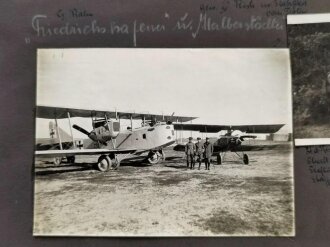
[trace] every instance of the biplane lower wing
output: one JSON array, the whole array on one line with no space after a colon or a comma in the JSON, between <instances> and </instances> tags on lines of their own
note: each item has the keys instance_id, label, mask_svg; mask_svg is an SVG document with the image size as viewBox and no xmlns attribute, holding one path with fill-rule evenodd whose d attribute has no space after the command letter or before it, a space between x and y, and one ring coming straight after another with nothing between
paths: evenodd
<instances>
[{"instance_id":1,"label":"biplane lower wing","mask_svg":"<svg viewBox=\"0 0 330 247\"><path fill-rule=\"evenodd\" d=\"M35 156L38 157L56 157L65 156L84 155L92 155L109 154L113 153L118 154L133 153L137 150L135 149L120 149L122 150L114 149L111 150L107 149L81 149L83 150L77 149L72 149L68 150L51 150L39 151L35 151Z\"/></svg>"},{"instance_id":2,"label":"biplane lower wing","mask_svg":"<svg viewBox=\"0 0 330 247\"><path fill-rule=\"evenodd\" d=\"M222 130L237 130L248 133L274 133L280 130L284 125L284 124L262 125L216 125L194 124L189 124L173 123L174 127L175 130L198 131L204 133L217 133L221 131Z\"/></svg>"}]
</instances>

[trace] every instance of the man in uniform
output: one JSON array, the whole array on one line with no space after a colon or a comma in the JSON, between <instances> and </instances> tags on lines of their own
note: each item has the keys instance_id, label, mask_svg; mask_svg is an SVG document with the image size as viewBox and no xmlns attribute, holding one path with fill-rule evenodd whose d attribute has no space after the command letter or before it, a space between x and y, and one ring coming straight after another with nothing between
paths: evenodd
<instances>
[{"instance_id":1,"label":"man in uniform","mask_svg":"<svg viewBox=\"0 0 330 247\"><path fill-rule=\"evenodd\" d=\"M191 137L189 137L189 142L186 144L185 149L185 153L187 157L187 167L191 169L193 169L194 165L194 157L196 149L194 143L192 142L193 138Z\"/></svg>"},{"instance_id":2,"label":"man in uniform","mask_svg":"<svg viewBox=\"0 0 330 247\"><path fill-rule=\"evenodd\" d=\"M195 144L196 154L197 160L199 163L198 171L199 169L200 171L201 164L203 159L204 147L200 140L202 139L199 136L197 139L197 143Z\"/></svg>"},{"instance_id":3,"label":"man in uniform","mask_svg":"<svg viewBox=\"0 0 330 247\"><path fill-rule=\"evenodd\" d=\"M212 145L209 141L209 138L207 137L205 142L204 145L204 154L206 170L210 170L210 165L211 157L213 153L213 143Z\"/></svg>"}]
</instances>

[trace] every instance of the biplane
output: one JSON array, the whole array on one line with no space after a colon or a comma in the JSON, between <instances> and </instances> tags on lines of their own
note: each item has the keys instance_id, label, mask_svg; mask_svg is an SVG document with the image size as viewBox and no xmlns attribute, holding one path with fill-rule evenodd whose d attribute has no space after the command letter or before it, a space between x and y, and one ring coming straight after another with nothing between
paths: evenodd
<instances>
[{"instance_id":1,"label":"biplane","mask_svg":"<svg viewBox=\"0 0 330 247\"><path fill-rule=\"evenodd\" d=\"M69 162L74 162L76 155L100 155L96 164L96 168L102 172L118 168L121 160L125 159L129 154L140 155L147 152L147 161L153 165L166 158L163 148L175 143L175 134L173 125L173 121L182 123L195 119L195 117L190 117L170 115L160 115L156 114L97 110L78 109L47 106L36 106L36 118L50 119L54 119L55 123L53 130L50 125L50 134L56 134L56 139L45 141L36 145L35 157L41 157L54 158L55 164L59 164L63 158L67 158ZM71 118L75 117L88 118L92 120L91 130L88 131L77 125L71 125ZM61 131L57 119L68 119L71 135L71 140L63 140L64 136L61 136ZM88 138L78 141L74 138L72 129L75 129L86 135ZM130 125L127 129L121 130L120 121L124 119L130 121ZM141 126L137 128L133 128L133 120L141 120ZM44 147L49 144L50 148L46 150L40 150L40 147Z\"/></svg>"},{"instance_id":2,"label":"biplane","mask_svg":"<svg viewBox=\"0 0 330 247\"><path fill-rule=\"evenodd\" d=\"M65 149L63 150L71 149L77 147L82 147L83 140L80 138L72 138L73 134L69 134L60 127L56 125L53 121L49 121L49 138L36 138L36 150L41 151L52 150L56 150ZM56 165L56 166L60 165L63 159L63 157L55 157L53 160L54 165ZM74 163L75 161L75 156L67 156L65 157L69 163Z\"/></svg>"},{"instance_id":3,"label":"biplane","mask_svg":"<svg viewBox=\"0 0 330 247\"><path fill-rule=\"evenodd\" d=\"M214 154L217 158L217 163L221 165L224 160L225 156L227 152L232 152L236 154L239 160L242 160L244 164L249 164L249 156L244 152L244 148L242 146L243 141L250 139L254 139L258 136L250 134L265 134L274 133L280 130L285 124L263 125L216 125L194 124L173 123L175 130L186 131L197 131L203 133L218 133L221 131L225 131L226 133L213 140L214 150ZM174 150L179 151L184 151L184 144L179 144L174 147Z\"/></svg>"}]
</instances>

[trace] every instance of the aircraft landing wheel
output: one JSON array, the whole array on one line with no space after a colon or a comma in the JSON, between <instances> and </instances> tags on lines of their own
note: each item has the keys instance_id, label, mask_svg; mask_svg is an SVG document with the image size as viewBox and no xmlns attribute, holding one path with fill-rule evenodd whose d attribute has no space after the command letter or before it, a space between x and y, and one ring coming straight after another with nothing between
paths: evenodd
<instances>
[{"instance_id":1,"label":"aircraft landing wheel","mask_svg":"<svg viewBox=\"0 0 330 247\"><path fill-rule=\"evenodd\" d=\"M221 154L218 154L217 157L217 164L221 165L222 163L222 161Z\"/></svg>"},{"instance_id":2,"label":"aircraft landing wheel","mask_svg":"<svg viewBox=\"0 0 330 247\"><path fill-rule=\"evenodd\" d=\"M148 161L150 164L154 164L158 163L161 159L162 158L162 154L158 151L150 151L148 155Z\"/></svg>"},{"instance_id":3,"label":"aircraft landing wheel","mask_svg":"<svg viewBox=\"0 0 330 247\"><path fill-rule=\"evenodd\" d=\"M53 159L53 163L55 166L59 166L62 162L62 157L56 157Z\"/></svg>"},{"instance_id":4,"label":"aircraft landing wheel","mask_svg":"<svg viewBox=\"0 0 330 247\"><path fill-rule=\"evenodd\" d=\"M74 163L75 161L75 156L68 156L67 158L67 162L70 163Z\"/></svg>"},{"instance_id":5,"label":"aircraft landing wheel","mask_svg":"<svg viewBox=\"0 0 330 247\"><path fill-rule=\"evenodd\" d=\"M243 160L244 164L247 164L245 165L249 164L249 158L247 154L244 154L243 156Z\"/></svg>"},{"instance_id":6,"label":"aircraft landing wheel","mask_svg":"<svg viewBox=\"0 0 330 247\"><path fill-rule=\"evenodd\" d=\"M97 169L102 172L107 172L110 168L112 165L111 159L107 156L105 155L101 155L103 156L100 156L96 165Z\"/></svg>"}]
</instances>

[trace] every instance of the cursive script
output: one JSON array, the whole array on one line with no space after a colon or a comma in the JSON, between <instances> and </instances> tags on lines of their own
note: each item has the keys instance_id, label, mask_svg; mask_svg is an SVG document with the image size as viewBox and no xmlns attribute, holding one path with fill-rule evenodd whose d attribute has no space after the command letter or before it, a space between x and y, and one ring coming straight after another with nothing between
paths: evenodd
<instances>
[{"instance_id":1,"label":"cursive script","mask_svg":"<svg viewBox=\"0 0 330 247\"><path fill-rule=\"evenodd\" d=\"M305 147L305 149L307 157L307 163L309 172L313 183L321 183L327 185L325 186L330 186L330 160L328 156L330 153L330 147L324 146L307 146L309 147Z\"/></svg>"}]
</instances>

